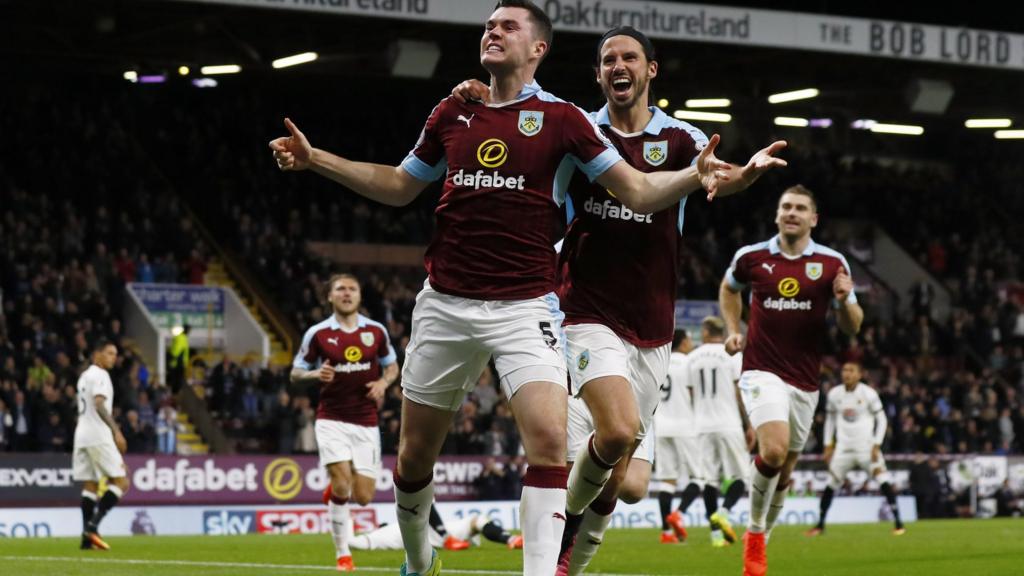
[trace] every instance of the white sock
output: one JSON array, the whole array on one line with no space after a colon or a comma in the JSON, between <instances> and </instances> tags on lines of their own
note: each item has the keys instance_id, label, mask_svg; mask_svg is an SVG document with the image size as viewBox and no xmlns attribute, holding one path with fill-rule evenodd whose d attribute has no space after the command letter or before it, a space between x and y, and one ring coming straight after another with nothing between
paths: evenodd
<instances>
[{"instance_id":1,"label":"white sock","mask_svg":"<svg viewBox=\"0 0 1024 576\"><path fill-rule=\"evenodd\" d=\"M523 550L523 576L551 576L555 571L561 544L562 535L565 527L566 491L564 487L567 479L566 467L546 466L529 466L523 480L524 485L520 505L520 514L524 543Z\"/></svg>"},{"instance_id":2,"label":"white sock","mask_svg":"<svg viewBox=\"0 0 1024 576\"><path fill-rule=\"evenodd\" d=\"M427 571L430 567L433 550L429 543L428 528L428 521L430 506L433 501L434 489L432 477L426 486L414 492L406 492L399 488L399 483L406 484L399 479L396 472L395 479L395 494L398 523L402 536L403 545L405 549L407 568L409 572L422 573Z\"/></svg>"},{"instance_id":3,"label":"white sock","mask_svg":"<svg viewBox=\"0 0 1024 576\"><path fill-rule=\"evenodd\" d=\"M351 552L349 548L349 537L351 520L349 507L347 503L341 504L336 503L333 498L329 503L329 516L331 520L331 529L336 551L336 558L347 556L351 556Z\"/></svg>"},{"instance_id":4,"label":"white sock","mask_svg":"<svg viewBox=\"0 0 1024 576\"><path fill-rule=\"evenodd\" d=\"M753 533L760 533L765 532L769 501L774 494L779 478L779 474L777 468L770 477L764 475L757 463L761 458L757 458L753 468L750 495L750 516L748 526L748 530ZM770 472L772 470L769 466L762 464L766 471Z\"/></svg>"},{"instance_id":5,"label":"white sock","mask_svg":"<svg viewBox=\"0 0 1024 576\"><path fill-rule=\"evenodd\" d=\"M595 511L593 507L589 507L584 511L584 515L570 560L569 571L569 576L577 576L583 572L597 552L603 540L604 535L612 519L613 503L610 510L605 510L608 514L601 514Z\"/></svg>"},{"instance_id":6,"label":"white sock","mask_svg":"<svg viewBox=\"0 0 1024 576\"><path fill-rule=\"evenodd\" d=\"M786 497L788 492L788 482L786 486L778 486L771 499L771 501L766 519L766 531L770 532L774 526L784 506Z\"/></svg>"},{"instance_id":7,"label":"white sock","mask_svg":"<svg viewBox=\"0 0 1024 576\"><path fill-rule=\"evenodd\" d=\"M588 440L580 449L573 466L569 473L566 510L573 515L581 514L597 497L601 493L611 474L615 464L604 461L596 451L594 443L594 437L592 433Z\"/></svg>"}]
</instances>

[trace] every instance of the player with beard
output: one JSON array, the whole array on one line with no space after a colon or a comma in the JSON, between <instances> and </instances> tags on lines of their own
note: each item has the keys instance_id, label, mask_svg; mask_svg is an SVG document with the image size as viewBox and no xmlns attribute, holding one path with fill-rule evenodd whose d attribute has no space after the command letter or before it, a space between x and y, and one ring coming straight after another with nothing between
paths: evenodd
<instances>
[{"instance_id":1,"label":"player with beard","mask_svg":"<svg viewBox=\"0 0 1024 576\"><path fill-rule=\"evenodd\" d=\"M609 521L633 451L649 431L667 369L673 331L680 242L686 197L659 210L637 211L624 204L617 188L592 183L578 173L570 183L566 208L569 224L559 258L559 294L565 319L573 396L581 397L593 418L594 430L569 425L569 446L579 446L570 475L566 507L567 521L559 561L559 573L580 573L596 551ZM649 105L650 82L658 75L658 65L653 44L644 34L628 26L612 29L599 40L594 75L608 103L591 116L631 166L646 173L686 169L714 158L718 137L707 138L700 130ZM756 153L745 166L728 165L716 195L723 196L744 190L767 170L787 163L773 156L786 146L778 142ZM466 81L452 92L460 100L487 100L486 86L476 81ZM573 548L577 529L589 535Z\"/></svg>"},{"instance_id":2,"label":"player with beard","mask_svg":"<svg viewBox=\"0 0 1024 576\"><path fill-rule=\"evenodd\" d=\"M396 355L384 326L360 314L361 290L359 281L351 274L335 274L328 281L327 296L333 315L307 330L293 362L291 382L320 382L320 395L315 430L321 465L327 469L330 479L327 497L336 552L336 566L339 571L352 571L354 567L349 544L350 522L349 499L365 506L373 499L380 470L381 452L377 413L388 387L399 376Z\"/></svg>"}]
</instances>

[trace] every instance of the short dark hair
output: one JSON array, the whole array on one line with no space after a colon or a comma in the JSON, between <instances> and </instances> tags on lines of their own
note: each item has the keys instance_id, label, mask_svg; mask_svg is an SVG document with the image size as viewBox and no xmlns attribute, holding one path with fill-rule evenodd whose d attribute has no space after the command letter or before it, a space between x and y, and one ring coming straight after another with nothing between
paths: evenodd
<instances>
[{"instance_id":1,"label":"short dark hair","mask_svg":"<svg viewBox=\"0 0 1024 576\"><path fill-rule=\"evenodd\" d=\"M606 41L613 37L622 35L630 37L634 39L640 44L643 49L646 59L650 62L658 60L655 48L650 39L643 33L630 26L621 26L612 29L605 33L600 40L597 47L596 63L599 67L601 63L601 52Z\"/></svg>"},{"instance_id":2,"label":"short dark hair","mask_svg":"<svg viewBox=\"0 0 1024 576\"><path fill-rule=\"evenodd\" d=\"M677 328L674 332L671 346L674 351L680 344L680 343L688 338L687 330L681 328Z\"/></svg>"},{"instance_id":3,"label":"short dark hair","mask_svg":"<svg viewBox=\"0 0 1024 576\"><path fill-rule=\"evenodd\" d=\"M553 40L553 25L551 20L544 10L529 0L499 0L495 6L495 10L502 8L521 8L528 11L535 31L537 36L548 44L548 49L545 54L550 51Z\"/></svg>"},{"instance_id":4,"label":"short dark hair","mask_svg":"<svg viewBox=\"0 0 1024 576\"><path fill-rule=\"evenodd\" d=\"M109 346L114 346L116 349L116 344L112 341L104 337L101 337L94 341L92 348L92 354L98 353L102 351Z\"/></svg>"},{"instance_id":5,"label":"short dark hair","mask_svg":"<svg viewBox=\"0 0 1024 576\"><path fill-rule=\"evenodd\" d=\"M813 210L816 212L817 208L816 197L812 191L801 184L797 184L784 190L781 196L787 194L787 193L805 196L809 198Z\"/></svg>"}]
</instances>

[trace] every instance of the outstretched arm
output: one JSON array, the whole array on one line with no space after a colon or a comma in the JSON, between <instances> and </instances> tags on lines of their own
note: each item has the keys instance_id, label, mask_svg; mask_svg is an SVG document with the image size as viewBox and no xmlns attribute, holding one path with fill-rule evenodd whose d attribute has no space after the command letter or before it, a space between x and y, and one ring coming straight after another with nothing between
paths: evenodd
<instances>
[{"instance_id":1,"label":"outstretched arm","mask_svg":"<svg viewBox=\"0 0 1024 576\"><path fill-rule=\"evenodd\" d=\"M777 141L753 155L746 165L740 166L727 163L717 158L715 152L720 139L719 135L713 135L693 166L676 172L664 172L644 173L636 170L625 162L620 162L597 178L599 183L615 193L616 197L627 207L640 213L653 213L672 205L691 193L702 188L708 192L707 197L710 202L715 196L727 196L743 191L771 168L787 166L787 161L774 157L786 147L786 141ZM488 102L490 95L487 85L475 79L462 82L453 89L452 96L462 103L473 101Z\"/></svg>"},{"instance_id":2,"label":"outstretched arm","mask_svg":"<svg viewBox=\"0 0 1024 576\"><path fill-rule=\"evenodd\" d=\"M743 167L732 165L717 158L715 153L720 137L715 133L698 157L695 166L678 171L666 171L643 173L624 162L619 162L597 179L600 184L613 191L621 202L632 210L642 213L653 213L670 206L689 194L701 188L706 189L708 201L717 196L727 196L744 190L771 168L787 166L786 161L773 156L786 147L785 141L778 141L760 151Z\"/></svg>"},{"instance_id":3,"label":"outstretched arm","mask_svg":"<svg viewBox=\"0 0 1024 576\"><path fill-rule=\"evenodd\" d=\"M415 178L402 168L378 164L351 161L323 150L312 147L306 137L287 117L283 122L291 135L272 140L269 144L278 167L285 171L297 171L309 169L336 182L374 201L393 206L402 206L411 202L429 183Z\"/></svg>"}]
</instances>

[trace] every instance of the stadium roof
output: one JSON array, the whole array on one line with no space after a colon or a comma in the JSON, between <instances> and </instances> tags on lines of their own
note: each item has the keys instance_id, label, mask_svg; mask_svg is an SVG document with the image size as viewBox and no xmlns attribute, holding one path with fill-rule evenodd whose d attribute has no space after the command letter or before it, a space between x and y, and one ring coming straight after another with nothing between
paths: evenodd
<instances>
[{"instance_id":1,"label":"stadium roof","mask_svg":"<svg viewBox=\"0 0 1024 576\"><path fill-rule=\"evenodd\" d=\"M62 0L43 2L0 0L5 16L0 24L0 52L5 56L5 75L37 77L95 74L119 77L126 70L174 75L181 64L195 69L206 64L239 64L245 74L323 74L350 77L357 83L389 77L396 39L416 39L437 42L442 54L432 81L447 87L468 76L483 77L475 52L480 28L397 20L159 0ZM730 97L734 109L771 120L773 114L848 122L860 118L906 123L925 123L946 130L962 130L965 118L1014 117L1024 99L1024 72L829 53L679 41L657 40L662 67L656 94L669 99L674 109L687 97ZM1024 22L995 10L980 10L972 4L955 4L921 10L915 2L772 2L774 9L1018 32L1024 32ZM592 61L596 36L589 34L558 32L552 53L537 76L544 87L587 106L599 101L587 63ZM947 110L941 116L911 112L906 93L918 78L948 82L954 92ZM767 94L812 86L822 90L819 98L775 107L765 106ZM313 49L322 56L317 62L282 71L271 70L272 59ZM711 2L705 4L762 8L755 2Z\"/></svg>"}]
</instances>

